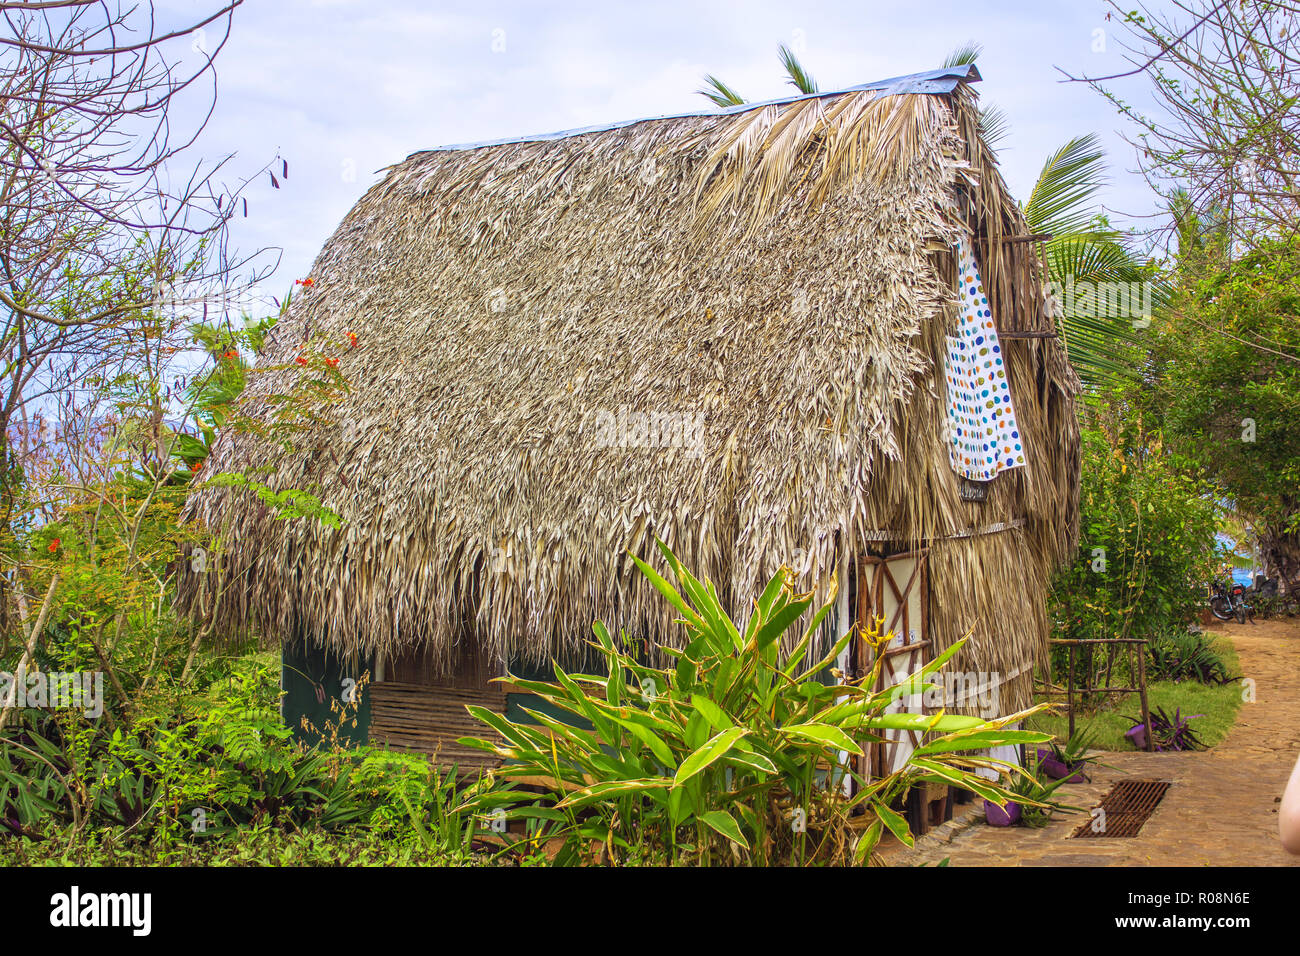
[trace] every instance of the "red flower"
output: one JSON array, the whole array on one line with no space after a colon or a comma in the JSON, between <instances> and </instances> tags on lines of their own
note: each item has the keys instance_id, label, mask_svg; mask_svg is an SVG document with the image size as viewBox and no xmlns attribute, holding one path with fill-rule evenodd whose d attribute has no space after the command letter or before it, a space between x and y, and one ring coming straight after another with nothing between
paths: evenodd
<instances>
[{"instance_id":1,"label":"red flower","mask_svg":"<svg viewBox=\"0 0 1300 956\"><path fill-rule=\"evenodd\" d=\"M314 284L314 280L310 277L305 279L299 280L295 280L295 285L301 285L305 288L311 288Z\"/></svg>"},{"instance_id":2,"label":"red flower","mask_svg":"<svg viewBox=\"0 0 1300 956\"><path fill-rule=\"evenodd\" d=\"M223 353L223 357L227 359L233 359L238 357L238 351L233 349L227 351Z\"/></svg>"},{"instance_id":3,"label":"red flower","mask_svg":"<svg viewBox=\"0 0 1300 956\"><path fill-rule=\"evenodd\" d=\"M198 461L191 466L191 470L196 473L202 469L203 463L202 461Z\"/></svg>"},{"instance_id":4,"label":"red flower","mask_svg":"<svg viewBox=\"0 0 1300 956\"><path fill-rule=\"evenodd\" d=\"M308 361L306 357L300 354L295 360L297 364L304 367L308 365Z\"/></svg>"},{"instance_id":5,"label":"red flower","mask_svg":"<svg viewBox=\"0 0 1300 956\"><path fill-rule=\"evenodd\" d=\"M325 363L328 367L333 368L337 368L339 360L338 358L326 358Z\"/></svg>"},{"instance_id":6,"label":"red flower","mask_svg":"<svg viewBox=\"0 0 1300 956\"><path fill-rule=\"evenodd\" d=\"M350 331L346 334L349 340L350 346L354 348L357 347L358 341L358 337L356 333Z\"/></svg>"},{"instance_id":7,"label":"red flower","mask_svg":"<svg viewBox=\"0 0 1300 956\"><path fill-rule=\"evenodd\" d=\"M50 553L55 553L58 549L62 540L57 538L52 540L50 544L48 549Z\"/></svg>"}]
</instances>

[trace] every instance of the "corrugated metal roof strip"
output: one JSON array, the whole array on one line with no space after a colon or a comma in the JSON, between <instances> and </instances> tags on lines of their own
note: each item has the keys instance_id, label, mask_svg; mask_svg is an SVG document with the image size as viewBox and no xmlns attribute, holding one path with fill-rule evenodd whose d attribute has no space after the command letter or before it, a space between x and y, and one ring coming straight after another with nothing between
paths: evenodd
<instances>
[{"instance_id":1,"label":"corrugated metal roof strip","mask_svg":"<svg viewBox=\"0 0 1300 956\"><path fill-rule=\"evenodd\" d=\"M556 140L585 134L608 131L650 121L708 116L724 116L774 105L782 105L806 99L834 97L845 93L873 90L890 95L907 94L950 94L961 82L978 82L982 78L974 64L966 64L881 80L839 90L800 95L720 109L714 109L639 118L588 127L479 142L447 145L417 152L411 156L432 152L469 150L493 146Z\"/></svg>"}]
</instances>

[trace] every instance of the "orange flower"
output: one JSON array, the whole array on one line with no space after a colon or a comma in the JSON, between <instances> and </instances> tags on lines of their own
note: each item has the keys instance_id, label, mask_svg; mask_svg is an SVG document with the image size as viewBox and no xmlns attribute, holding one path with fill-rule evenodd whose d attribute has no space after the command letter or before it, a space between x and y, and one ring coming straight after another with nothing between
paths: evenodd
<instances>
[{"instance_id":1,"label":"orange flower","mask_svg":"<svg viewBox=\"0 0 1300 956\"><path fill-rule=\"evenodd\" d=\"M223 357L227 359L233 359L238 357L238 351L233 349L227 351L223 353Z\"/></svg>"},{"instance_id":2,"label":"orange flower","mask_svg":"<svg viewBox=\"0 0 1300 956\"><path fill-rule=\"evenodd\" d=\"M191 467L191 471L196 473L201 470L203 464L202 460L194 463Z\"/></svg>"},{"instance_id":3,"label":"orange flower","mask_svg":"<svg viewBox=\"0 0 1300 956\"><path fill-rule=\"evenodd\" d=\"M337 368L339 360L338 358L326 358L325 363L328 367L333 368Z\"/></svg>"},{"instance_id":4,"label":"orange flower","mask_svg":"<svg viewBox=\"0 0 1300 956\"><path fill-rule=\"evenodd\" d=\"M358 337L356 333L350 331L346 334L349 340L350 346L354 348L357 347L358 341Z\"/></svg>"},{"instance_id":5,"label":"orange flower","mask_svg":"<svg viewBox=\"0 0 1300 956\"><path fill-rule=\"evenodd\" d=\"M300 354L295 360L297 364L304 367L308 365L308 361L306 357Z\"/></svg>"},{"instance_id":6,"label":"orange flower","mask_svg":"<svg viewBox=\"0 0 1300 956\"><path fill-rule=\"evenodd\" d=\"M61 539L55 538L50 544L48 549L50 553L55 553L58 549L61 543Z\"/></svg>"},{"instance_id":7,"label":"orange flower","mask_svg":"<svg viewBox=\"0 0 1300 956\"><path fill-rule=\"evenodd\" d=\"M295 285L301 285L305 288L311 288L314 284L314 280L310 277L305 279L299 280L295 280Z\"/></svg>"}]
</instances>

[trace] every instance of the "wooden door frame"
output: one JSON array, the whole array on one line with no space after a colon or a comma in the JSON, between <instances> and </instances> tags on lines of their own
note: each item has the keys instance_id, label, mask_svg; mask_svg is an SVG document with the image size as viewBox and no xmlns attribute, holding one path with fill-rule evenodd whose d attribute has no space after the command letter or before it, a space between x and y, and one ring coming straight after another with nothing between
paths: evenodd
<instances>
[{"instance_id":1,"label":"wooden door frame","mask_svg":"<svg viewBox=\"0 0 1300 956\"><path fill-rule=\"evenodd\" d=\"M882 607L887 584L897 607L883 626L886 632L897 629L903 644L884 649L882 656L888 658L906 654L914 657L907 671L913 674L931 660L929 630L928 548L923 547L884 555L858 554L853 575L856 585L856 613L855 626L859 629L877 615L875 610ZM876 769L889 766L903 737L897 740L869 745L859 760L859 770L863 780L869 780ZM853 673L856 678L866 677L875 663L870 647L859 637L853 641ZM901 559L915 559L915 565L905 584L900 586L889 567L889 563ZM913 642L908 598L918 583L920 612L918 639ZM920 732L908 731L907 735L914 747L920 745ZM883 673L872 690L881 690L884 679Z\"/></svg>"}]
</instances>

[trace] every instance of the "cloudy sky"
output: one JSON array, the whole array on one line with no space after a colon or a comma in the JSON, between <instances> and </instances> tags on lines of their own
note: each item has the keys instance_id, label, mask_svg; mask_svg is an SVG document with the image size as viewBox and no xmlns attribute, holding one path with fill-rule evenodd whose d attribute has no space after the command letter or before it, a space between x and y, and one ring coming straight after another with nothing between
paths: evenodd
<instances>
[{"instance_id":1,"label":"cloudy sky","mask_svg":"<svg viewBox=\"0 0 1300 956\"><path fill-rule=\"evenodd\" d=\"M696 92L706 71L716 73L752 101L789 95L775 50L781 42L792 46L824 91L937 67L951 50L971 40L982 43L980 96L1006 110L1012 130L1003 147L1003 171L1015 195L1025 198L1047 154L1073 136L1097 131L1110 152L1112 182L1102 201L1115 214L1149 214L1153 200L1133 169L1134 154L1117 133L1122 124L1106 100L1079 84L1062 83L1058 69L1100 76L1123 69L1122 32L1099 0L934 0L830 2L615 2L420 2L416 0L248 0L237 12L232 37L218 59L220 99L199 151L207 158L236 153L230 169L250 173L279 155L289 163L289 178L277 191L263 175L249 187L249 218L238 221L235 238L241 250L280 246L284 260L267 290L279 293L310 271L311 261L350 207L379 177L379 171L419 149L710 108ZM216 6L214 0L173 0L169 13L181 17ZM1141 80L1120 88L1141 103L1145 92Z\"/></svg>"}]
</instances>

